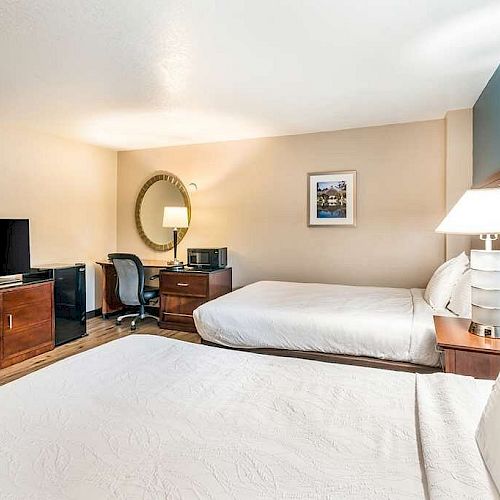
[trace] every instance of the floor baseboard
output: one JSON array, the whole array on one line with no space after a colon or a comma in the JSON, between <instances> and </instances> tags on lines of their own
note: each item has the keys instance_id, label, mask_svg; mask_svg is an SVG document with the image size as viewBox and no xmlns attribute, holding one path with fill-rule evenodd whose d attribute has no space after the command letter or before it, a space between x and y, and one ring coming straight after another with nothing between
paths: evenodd
<instances>
[{"instance_id":1,"label":"floor baseboard","mask_svg":"<svg viewBox=\"0 0 500 500\"><path fill-rule=\"evenodd\" d=\"M99 308L91 311L87 311L86 314L86 319L89 319L103 315L102 314L102 308Z\"/></svg>"}]
</instances>

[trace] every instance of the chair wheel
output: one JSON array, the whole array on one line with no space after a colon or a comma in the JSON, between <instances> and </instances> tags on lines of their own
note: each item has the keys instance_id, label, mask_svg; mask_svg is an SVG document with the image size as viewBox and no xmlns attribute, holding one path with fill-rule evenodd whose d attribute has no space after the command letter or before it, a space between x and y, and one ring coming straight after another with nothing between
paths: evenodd
<instances>
[{"instance_id":1,"label":"chair wheel","mask_svg":"<svg viewBox=\"0 0 500 500\"><path fill-rule=\"evenodd\" d=\"M131 325L130 329L133 331L135 331L137 327L135 325Z\"/></svg>"},{"instance_id":2,"label":"chair wheel","mask_svg":"<svg viewBox=\"0 0 500 500\"><path fill-rule=\"evenodd\" d=\"M115 322L117 326L121 325L121 321L117 320L115 321L117 322Z\"/></svg>"}]
</instances>

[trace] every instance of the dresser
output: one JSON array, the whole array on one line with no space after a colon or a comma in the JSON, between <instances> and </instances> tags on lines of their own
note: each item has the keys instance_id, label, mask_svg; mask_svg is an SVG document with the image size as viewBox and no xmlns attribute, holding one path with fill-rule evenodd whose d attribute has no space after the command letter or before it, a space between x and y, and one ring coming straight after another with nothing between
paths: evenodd
<instances>
[{"instance_id":1,"label":"dresser","mask_svg":"<svg viewBox=\"0 0 500 500\"><path fill-rule=\"evenodd\" d=\"M193 316L193 311L202 304L232 291L232 268L201 271L176 271L164 270L160 271L160 327L175 330L196 332Z\"/></svg>"},{"instance_id":2,"label":"dresser","mask_svg":"<svg viewBox=\"0 0 500 500\"><path fill-rule=\"evenodd\" d=\"M22 284L0 288L0 369L50 350L54 349L54 297L52 280L40 283Z\"/></svg>"}]
</instances>

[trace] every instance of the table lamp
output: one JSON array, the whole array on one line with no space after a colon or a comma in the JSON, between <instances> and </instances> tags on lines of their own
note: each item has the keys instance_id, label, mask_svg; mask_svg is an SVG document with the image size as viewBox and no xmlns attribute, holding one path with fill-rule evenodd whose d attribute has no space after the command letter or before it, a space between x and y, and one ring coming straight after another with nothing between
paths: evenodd
<instances>
[{"instance_id":1,"label":"table lamp","mask_svg":"<svg viewBox=\"0 0 500 500\"><path fill-rule=\"evenodd\" d=\"M175 207L168 206L164 208L163 223L163 227L173 228L174 256L173 261L167 263L172 267L183 268L183 263L177 259L177 253L178 231L179 228L186 228L189 226L188 213L187 207L182 206L182 207L175 206Z\"/></svg>"},{"instance_id":2,"label":"table lamp","mask_svg":"<svg viewBox=\"0 0 500 500\"><path fill-rule=\"evenodd\" d=\"M469 331L477 335L491 337L500 338L500 251L493 250L493 241L497 240L500 232L500 188L468 189L436 229L436 232L452 234L479 235L481 240L485 242L485 250L471 250L472 321Z\"/></svg>"}]
</instances>

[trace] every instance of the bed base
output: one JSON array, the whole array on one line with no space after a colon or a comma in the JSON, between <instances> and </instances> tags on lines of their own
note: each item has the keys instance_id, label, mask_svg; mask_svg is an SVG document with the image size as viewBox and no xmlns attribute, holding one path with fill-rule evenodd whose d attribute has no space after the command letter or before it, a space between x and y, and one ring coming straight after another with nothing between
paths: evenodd
<instances>
[{"instance_id":1,"label":"bed base","mask_svg":"<svg viewBox=\"0 0 500 500\"><path fill-rule=\"evenodd\" d=\"M441 367L432 367L405 362L393 361L361 356L357 356L309 351L302 351L266 348L254 349L238 348L230 347L207 341L202 339L202 344L215 347L245 352L250 352L258 354L277 356L298 358L324 362L352 365L406 372L428 374L442 371Z\"/></svg>"}]
</instances>

